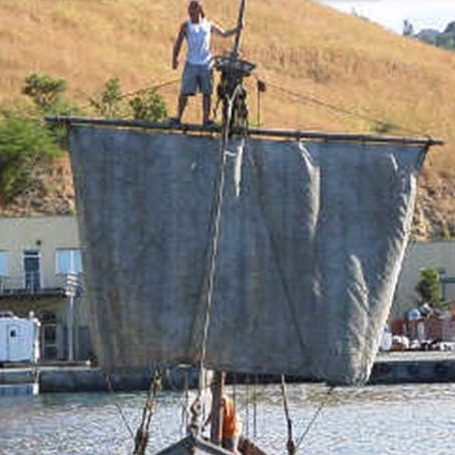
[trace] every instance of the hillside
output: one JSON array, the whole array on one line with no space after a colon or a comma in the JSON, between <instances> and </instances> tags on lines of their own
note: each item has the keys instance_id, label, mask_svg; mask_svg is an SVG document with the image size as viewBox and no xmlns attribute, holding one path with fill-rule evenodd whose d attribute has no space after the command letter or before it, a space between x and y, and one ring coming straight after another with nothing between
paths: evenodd
<instances>
[{"instance_id":1,"label":"hillside","mask_svg":"<svg viewBox=\"0 0 455 455\"><path fill-rule=\"evenodd\" d=\"M244 45L244 56L258 63L257 75L270 84L262 99L261 120L263 126L357 132L378 132L385 127L371 118L385 122L388 135L428 135L444 139L447 146L434 149L426 163L420 191L414 231L419 238L455 237L455 157L455 98L451 96L455 82L455 54L409 38L398 36L364 19L343 14L307 0L288 0L284 9L281 0L249 0ZM19 101L24 78L32 72L40 71L68 80L69 96L86 106L88 98L99 92L108 78L119 77L126 93L159 83L179 79L180 73L170 69L171 49L179 24L186 16L187 0L102 0L98 1L78 0L3 0L0 27L0 105L12 105ZM1 209L2 214L26 214L71 211L74 204L68 162L59 160L52 169L43 165L37 172L35 185L13 205ZM238 2L230 0L205 0L205 7L210 17L227 28L235 24ZM160 90L172 111L175 106L178 84L172 84ZM250 80L251 118L257 119L254 80ZM197 120L200 116L199 102L190 104L187 119ZM346 115L322 105L329 104L361 115ZM218 52L230 46L229 41L217 41ZM289 92L300 94L313 100L292 96ZM402 130L394 129L390 124L402 126Z\"/></svg>"}]
</instances>

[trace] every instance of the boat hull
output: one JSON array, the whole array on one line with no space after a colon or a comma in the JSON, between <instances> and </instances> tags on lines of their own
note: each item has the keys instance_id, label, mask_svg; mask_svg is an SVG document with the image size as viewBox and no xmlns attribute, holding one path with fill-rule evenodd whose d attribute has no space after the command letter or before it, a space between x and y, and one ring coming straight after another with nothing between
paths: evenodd
<instances>
[{"instance_id":1,"label":"boat hull","mask_svg":"<svg viewBox=\"0 0 455 455\"><path fill-rule=\"evenodd\" d=\"M210 442L195 436L190 435L171 446L157 453L157 455L232 455L232 452L226 450L213 444ZM241 438L239 446L239 452L243 455L266 455L268 454L246 438Z\"/></svg>"}]
</instances>

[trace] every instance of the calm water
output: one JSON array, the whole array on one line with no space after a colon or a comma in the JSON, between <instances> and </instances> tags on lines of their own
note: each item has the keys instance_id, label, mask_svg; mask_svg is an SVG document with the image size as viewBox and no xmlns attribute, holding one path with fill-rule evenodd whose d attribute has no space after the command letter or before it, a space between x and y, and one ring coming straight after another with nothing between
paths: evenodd
<instances>
[{"instance_id":1,"label":"calm water","mask_svg":"<svg viewBox=\"0 0 455 455\"><path fill-rule=\"evenodd\" d=\"M377 386L373 387L336 389L306 437L300 454L344 454L355 455L368 454L439 455L455 453L455 385L442 385ZM131 454L132 442L126 424L121 418L118 407L122 409L127 422L134 430L139 424L145 394L53 394L30 398L0 399L0 454ZM256 441L272 454L285 454L286 426L279 386L256 387L257 405L245 399L245 387L236 387L236 398L245 433L253 438L256 429ZM151 427L152 438L148 448L150 454L177 440L182 433L182 413L186 400L180 393L166 392L159 396L157 409ZM296 437L298 439L322 402L326 399L328 389L318 385L294 385L287 388ZM248 389L249 398L255 391L251 385Z\"/></svg>"}]
</instances>

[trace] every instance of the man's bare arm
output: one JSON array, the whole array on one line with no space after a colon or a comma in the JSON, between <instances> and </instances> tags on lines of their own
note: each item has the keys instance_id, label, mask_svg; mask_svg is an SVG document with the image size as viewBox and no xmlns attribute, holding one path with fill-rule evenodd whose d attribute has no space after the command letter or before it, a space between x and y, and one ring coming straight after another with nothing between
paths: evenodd
<instances>
[{"instance_id":1,"label":"man's bare arm","mask_svg":"<svg viewBox=\"0 0 455 455\"><path fill-rule=\"evenodd\" d=\"M183 23L180 28L179 33L177 37L173 48L173 52L172 67L173 69L177 69L179 61L178 62L178 58L181 48L182 44L186 35L186 23Z\"/></svg>"},{"instance_id":2,"label":"man's bare arm","mask_svg":"<svg viewBox=\"0 0 455 455\"><path fill-rule=\"evenodd\" d=\"M235 35L237 32L241 27L238 26L232 29L225 30L218 25L213 23L212 24L211 29L212 33L218 36L225 38Z\"/></svg>"}]
</instances>

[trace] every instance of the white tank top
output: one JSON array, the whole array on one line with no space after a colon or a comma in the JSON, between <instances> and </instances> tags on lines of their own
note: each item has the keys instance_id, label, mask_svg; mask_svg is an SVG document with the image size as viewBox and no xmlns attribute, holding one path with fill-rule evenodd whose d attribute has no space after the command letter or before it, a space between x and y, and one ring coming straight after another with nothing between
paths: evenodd
<instances>
[{"instance_id":1,"label":"white tank top","mask_svg":"<svg viewBox=\"0 0 455 455\"><path fill-rule=\"evenodd\" d=\"M187 59L188 63L196 65L204 65L210 63L212 56L210 49L211 27L211 23L203 18L199 24L195 24L190 21L187 22L186 36L188 44Z\"/></svg>"}]
</instances>

